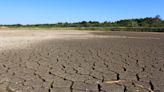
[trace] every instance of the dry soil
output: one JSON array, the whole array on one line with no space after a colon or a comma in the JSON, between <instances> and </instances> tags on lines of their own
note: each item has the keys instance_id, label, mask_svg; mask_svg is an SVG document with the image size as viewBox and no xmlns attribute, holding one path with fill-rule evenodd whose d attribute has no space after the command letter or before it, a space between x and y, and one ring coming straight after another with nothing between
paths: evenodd
<instances>
[{"instance_id":1,"label":"dry soil","mask_svg":"<svg viewBox=\"0 0 164 92\"><path fill-rule=\"evenodd\" d=\"M73 31L59 31L19 30L1 30L0 33L0 92L164 92L164 33L146 33L124 32L115 32Z\"/></svg>"}]
</instances>

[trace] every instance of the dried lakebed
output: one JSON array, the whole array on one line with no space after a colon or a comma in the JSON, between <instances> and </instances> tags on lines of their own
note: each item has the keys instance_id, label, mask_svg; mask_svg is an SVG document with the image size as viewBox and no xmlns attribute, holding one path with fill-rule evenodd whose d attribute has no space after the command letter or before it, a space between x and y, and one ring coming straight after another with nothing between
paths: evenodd
<instances>
[{"instance_id":1,"label":"dried lakebed","mask_svg":"<svg viewBox=\"0 0 164 92\"><path fill-rule=\"evenodd\" d=\"M164 92L164 33L140 33L118 32L104 32L82 31L40 31L16 30L14 31L11 30L7 31L0 31L0 92Z\"/></svg>"}]
</instances>

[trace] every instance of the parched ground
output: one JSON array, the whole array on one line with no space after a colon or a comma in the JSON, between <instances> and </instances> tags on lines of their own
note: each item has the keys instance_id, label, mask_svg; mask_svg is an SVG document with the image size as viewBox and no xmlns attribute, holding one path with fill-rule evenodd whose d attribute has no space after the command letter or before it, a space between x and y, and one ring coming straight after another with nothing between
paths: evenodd
<instances>
[{"instance_id":1,"label":"parched ground","mask_svg":"<svg viewBox=\"0 0 164 92\"><path fill-rule=\"evenodd\" d=\"M37 31L20 30L10 31L12 30L0 31L0 92L164 92L164 33L145 33L123 32L104 32L82 31L43 31L35 30Z\"/></svg>"}]
</instances>

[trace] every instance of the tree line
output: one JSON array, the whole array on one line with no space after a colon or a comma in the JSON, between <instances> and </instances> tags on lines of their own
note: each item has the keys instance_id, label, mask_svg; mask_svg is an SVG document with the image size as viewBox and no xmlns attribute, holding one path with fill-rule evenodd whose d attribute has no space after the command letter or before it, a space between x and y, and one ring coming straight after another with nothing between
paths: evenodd
<instances>
[{"instance_id":1,"label":"tree line","mask_svg":"<svg viewBox=\"0 0 164 92\"><path fill-rule=\"evenodd\" d=\"M113 22L107 21L103 22L93 21L86 21L71 23L66 22L64 23L60 22L62 23L48 24L42 24L26 25L17 24L11 25L0 25L0 26L11 27L32 27L43 28L47 28L64 27L73 27L84 30L87 29L91 30L98 29L98 30L103 29L112 30L116 31L114 30L122 31L130 29L131 30L148 30L146 31L151 30L160 31L164 32L164 19L163 21L160 17L160 15L158 15L154 17L139 18L133 19L126 19Z\"/></svg>"}]
</instances>

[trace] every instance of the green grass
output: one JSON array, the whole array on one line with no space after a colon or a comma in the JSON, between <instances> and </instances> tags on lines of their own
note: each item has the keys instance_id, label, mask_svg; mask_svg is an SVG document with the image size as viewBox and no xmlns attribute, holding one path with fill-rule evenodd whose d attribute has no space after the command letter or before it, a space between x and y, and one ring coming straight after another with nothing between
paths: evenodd
<instances>
[{"instance_id":1,"label":"green grass","mask_svg":"<svg viewBox=\"0 0 164 92\"><path fill-rule=\"evenodd\" d=\"M106 31L123 31L136 32L164 32L164 28L154 27L80 27L75 29L80 30L93 30Z\"/></svg>"},{"instance_id":2,"label":"green grass","mask_svg":"<svg viewBox=\"0 0 164 92\"><path fill-rule=\"evenodd\" d=\"M84 30L99 31L121 31L136 32L164 32L164 28L162 27L8 27L4 28L0 28L0 30Z\"/></svg>"}]
</instances>

